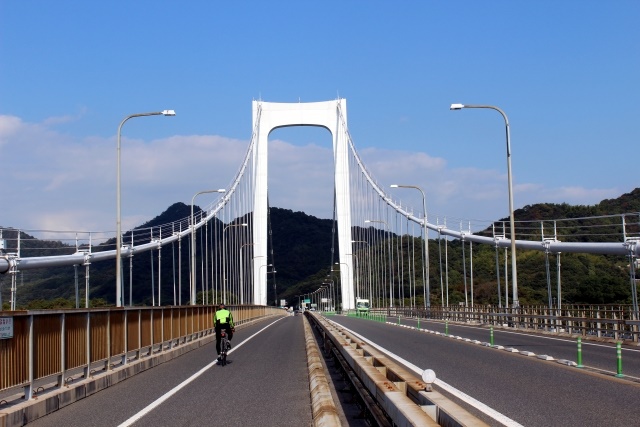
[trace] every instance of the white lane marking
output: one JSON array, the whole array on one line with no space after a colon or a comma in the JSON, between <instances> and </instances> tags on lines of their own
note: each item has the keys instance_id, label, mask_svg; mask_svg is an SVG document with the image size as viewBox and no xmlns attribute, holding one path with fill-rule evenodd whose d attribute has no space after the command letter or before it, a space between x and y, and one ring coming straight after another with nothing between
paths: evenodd
<instances>
[{"instance_id":1,"label":"white lane marking","mask_svg":"<svg viewBox=\"0 0 640 427\"><path fill-rule=\"evenodd\" d=\"M217 361L214 360L187 379L160 397L136 414L124 422L119 425L119 427L125 427L130 426L153 410L176 393L205 372L213 366L217 365ZM228 353L231 353L241 347L247 342L266 329L284 318L284 316L266 326L249 337L231 349Z\"/></svg>"},{"instance_id":2,"label":"white lane marking","mask_svg":"<svg viewBox=\"0 0 640 427\"><path fill-rule=\"evenodd\" d=\"M505 330L499 329L494 329L494 333L501 333L518 335L527 337L544 338L542 339L554 340L571 343L576 343L576 341L574 340L563 338L552 337L541 335L536 335L519 332ZM608 348L615 348L614 344L607 345L583 340L582 343L583 346L594 346ZM475 329L485 331L487 329L475 326L465 325L456 324L455 326L464 328ZM622 347L622 351L640 352L640 349L637 349ZM440 322L436 322L423 320L425 323L429 322L437 324ZM406 320L412 320L411 318ZM393 322L388 322L394 324Z\"/></svg>"},{"instance_id":3,"label":"white lane marking","mask_svg":"<svg viewBox=\"0 0 640 427\"><path fill-rule=\"evenodd\" d=\"M522 425L474 398L459 390L437 378L434 383L451 394L482 412L493 419L503 424L508 427L523 427ZM422 375L423 370L417 366L382 347L372 341L334 321L330 320L329 321L338 325L360 339L408 367L415 372L418 376Z\"/></svg>"},{"instance_id":4,"label":"white lane marking","mask_svg":"<svg viewBox=\"0 0 640 427\"><path fill-rule=\"evenodd\" d=\"M542 336L511 331L497 330L496 332L501 332L501 333L518 335L526 337L541 338L550 340L554 340L576 344L577 341L561 338ZM615 372L599 367L588 365L584 365L584 368L592 369L609 374L617 374ZM612 349L616 348L612 345L607 345L583 341L582 344ZM527 356L538 356L534 353L529 351L512 349L510 352L517 353ZM478 327L465 325L455 325L457 326L471 329L486 330L486 329ZM640 350L623 347L621 351L640 352ZM429 333L433 333L437 335L445 335L435 331L424 329L419 329L422 331L428 331ZM625 377L636 380L640 380L640 377L625 374ZM475 340L474 343L478 344L482 344L486 346L490 346L489 343L482 343L479 341ZM397 326L396 322L386 322L388 325ZM574 367L578 366L577 365L568 365ZM554 360L553 359L546 359L548 360Z\"/></svg>"}]
</instances>

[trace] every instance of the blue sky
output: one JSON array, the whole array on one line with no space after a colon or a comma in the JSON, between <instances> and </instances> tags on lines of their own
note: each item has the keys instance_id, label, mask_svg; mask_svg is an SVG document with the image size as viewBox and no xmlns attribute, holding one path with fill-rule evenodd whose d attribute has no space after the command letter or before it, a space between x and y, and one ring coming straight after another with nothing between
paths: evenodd
<instances>
[{"instance_id":1,"label":"blue sky","mask_svg":"<svg viewBox=\"0 0 640 427\"><path fill-rule=\"evenodd\" d=\"M347 98L349 132L368 168L381 184L417 184L426 190L431 218L494 220L508 215L504 123L498 112L487 110L448 111L451 103L499 105L507 114L511 125L513 175L515 208L539 202L591 204L626 193L638 186L636 151L640 137L640 2L635 0L597 1L322 1L169 2L165 1L4 1L0 3L0 151L3 172L1 225L26 229L115 230L115 143L118 124L127 114L175 108L176 118L153 117L130 120L123 129L123 227L129 228L153 218L177 200L189 204L196 191L227 186L240 165L251 134L251 101L308 102ZM289 128L273 132L270 150L270 201L273 206L299 210L324 218L331 217L331 140L328 132L312 128ZM419 194L393 193L406 204L421 205Z\"/></svg>"}]
</instances>

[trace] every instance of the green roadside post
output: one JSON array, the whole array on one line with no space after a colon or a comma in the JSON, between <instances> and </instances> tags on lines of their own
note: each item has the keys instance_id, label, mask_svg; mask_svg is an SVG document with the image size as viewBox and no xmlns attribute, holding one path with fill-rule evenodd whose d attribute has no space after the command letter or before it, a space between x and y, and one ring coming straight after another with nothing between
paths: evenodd
<instances>
[{"instance_id":1,"label":"green roadside post","mask_svg":"<svg viewBox=\"0 0 640 427\"><path fill-rule=\"evenodd\" d=\"M399 314L398 319L398 325L402 324L401 323L401 319Z\"/></svg>"},{"instance_id":2,"label":"green roadside post","mask_svg":"<svg viewBox=\"0 0 640 427\"><path fill-rule=\"evenodd\" d=\"M445 335L447 336L449 335L448 328L448 320L446 320L445 323Z\"/></svg>"},{"instance_id":3,"label":"green roadside post","mask_svg":"<svg viewBox=\"0 0 640 427\"><path fill-rule=\"evenodd\" d=\"M418 317L417 322L417 329L420 330L420 317Z\"/></svg>"},{"instance_id":4,"label":"green roadside post","mask_svg":"<svg viewBox=\"0 0 640 427\"><path fill-rule=\"evenodd\" d=\"M494 344L494 332L493 325L491 325L490 328L490 345L493 346Z\"/></svg>"},{"instance_id":5,"label":"green roadside post","mask_svg":"<svg viewBox=\"0 0 640 427\"><path fill-rule=\"evenodd\" d=\"M577 339L577 367L580 368L584 367L582 360L582 339L583 338L579 337Z\"/></svg>"},{"instance_id":6,"label":"green roadside post","mask_svg":"<svg viewBox=\"0 0 640 427\"><path fill-rule=\"evenodd\" d=\"M621 342L617 342L616 346L617 358L617 372L616 377L623 377L622 370L622 355Z\"/></svg>"}]
</instances>

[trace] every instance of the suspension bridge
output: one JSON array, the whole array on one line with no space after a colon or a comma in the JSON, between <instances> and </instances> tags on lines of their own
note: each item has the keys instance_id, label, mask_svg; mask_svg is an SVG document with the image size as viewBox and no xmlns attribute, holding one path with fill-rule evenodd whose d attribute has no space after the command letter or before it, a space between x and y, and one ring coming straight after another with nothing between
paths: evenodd
<instances>
[{"instance_id":1,"label":"suspension bridge","mask_svg":"<svg viewBox=\"0 0 640 427\"><path fill-rule=\"evenodd\" d=\"M128 365L132 350L140 360L142 348L152 354L207 339L213 306L221 302L239 309L248 325L284 314L268 306L268 277L276 271L270 240L275 239L269 227L268 184L268 146L270 133L279 127L312 126L326 128L331 135L334 160L334 229L331 254L319 255L327 257L332 277L303 299L316 297L318 308L331 313L354 313L358 298L370 301L370 313L377 313L387 321L401 318L480 325L489 323L513 328L574 333L638 342L637 258L640 253L640 217L638 213L593 217L520 222L478 222L428 217L428 190L406 183L378 183L359 156L348 128L346 99L322 102L294 103L252 102L253 126L248 150L235 176L226 189L204 189L193 196L190 215L179 221L120 233L72 231L74 243L60 255L32 256L20 237L26 230L0 229L0 273L10 280L11 312L2 312L2 319L11 319L11 337L0 341L2 359L0 389L6 393L25 386L24 399L29 400L38 394L34 389L37 382L52 376L64 376L75 368L86 380L96 365L105 370ZM632 306L609 313L594 313L562 304L560 255L569 253L617 255L629 261L628 277L632 298ZM74 267L78 300L84 296L87 311L38 317L40 313L13 315L19 295L18 280L22 272L58 267ZM515 250L544 252L549 306L538 309L519 304ZM476 309L474 298L473 245L487 245L495 249L499 309ZM113 283L116 308L97 312L89 310L92 265L117 260ZM135 256L150 253L153 273L159 282L151 288L152 308L139 308L133 300ZM448 244L453 238L461 243L464 304L454 307L449 304L449 267ZM70 339L66 328L73 324L86 339L83 350L75 349L77 360L70 363L67 351ZM419 191L423 204L416 209L397 201L403 192ZM202 193L219 193L219 197L207 207L194 212L195 199ZM62 353L61 360L48 367L42 359L51 346ZM51 322L57 344L36 340ZM432 265L428 241L438 239L438 264ZM171 271L173 292L168 295L160 281L167 270ZM556 258L556 296L552 302L551 261ZM11 357L30 354L29 362L19 366ZM507 154L510 162L509 124L500 109L507 126ZM84 266L84 290L77 284ZM94 327L106 328L104 338ZM188 289L188 300L182 301L184 289ZM430 303L435 294L441 304ZM575 238L589 232L589 239ZM513 259L508 270L509 250ZM19 346L16 337L25 339ZM33 340L40 343L34 351Z\"/></svg>"}]
</instances>

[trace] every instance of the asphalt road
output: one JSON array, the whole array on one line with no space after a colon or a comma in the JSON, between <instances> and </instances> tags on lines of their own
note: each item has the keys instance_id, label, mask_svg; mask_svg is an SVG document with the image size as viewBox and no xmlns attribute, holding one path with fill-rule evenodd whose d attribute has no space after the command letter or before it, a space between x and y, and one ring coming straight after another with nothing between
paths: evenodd
<instances>
[{"instance_id":1,"label":"asphalt road","mask_svg":"<svg viewBox=\"0 0 640 427\"><path fill-rule=\"evenodd\" d=\"M584 370L463 341L369 320L332 315L331 319L360 334L422 369L433 369L439 379L460 390L524 426L562 426L566 427L603 426L640 426L640 407L637 402L640 395L640 385L634 382L616 378L612 375L595 374ZM555 348L565 345L551 340L543 341L538 337L506 335L495 338L495 344L518 346L522 351L525 347L535 349L534 353L554 355ZM487 330L461 329L459 335L471 338L473 331L484 336L480 341L489 341ZM458 328L449 325L449 332L458 334ZM431 328L423 322L420 327Z\"/></svg>"},{"instance_id":2,"label":"asphalt road","mask_svg":"<svg viewBox=\"0 0 640 427\"><path fill-rule=\"evenodd\" d=\"M212 364L215 358L215 341L152 369L139 374L33 422L28 426L119 426L199 372L200 374L134 423L135 426L207 426L212 425L237 426L255 426L310 425L312 419L303 325L301 315L277 320L271 319L236 331L226 367Z\"/></svg>"}]
</instances>

